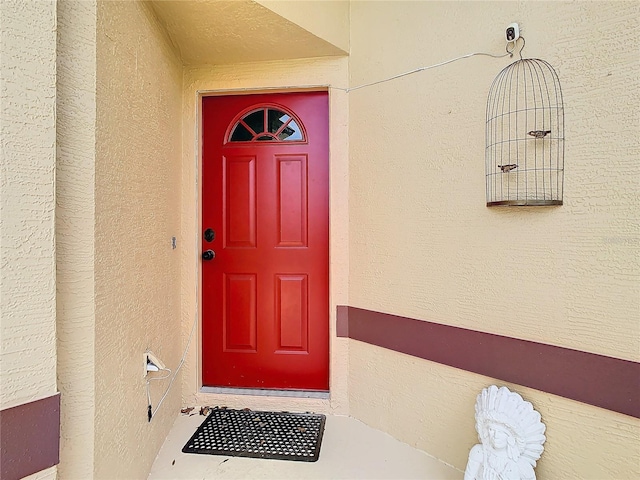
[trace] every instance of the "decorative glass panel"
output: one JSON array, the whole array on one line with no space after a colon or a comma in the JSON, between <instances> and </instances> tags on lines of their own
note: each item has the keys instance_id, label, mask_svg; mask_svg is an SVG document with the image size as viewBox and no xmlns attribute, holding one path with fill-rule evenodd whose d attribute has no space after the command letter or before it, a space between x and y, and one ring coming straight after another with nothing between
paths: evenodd
<instances>
[{"instance_id":1,"label":"decorative glass panel","mask_svg":"<svg viewBox=\"0 0 640 480\"><path fill-rule=\"evenodd\" d=\"M301 130L295 121L291 120L279 134L279 139L283 141L299 141L303 139Z\"/></svg>"},{"instance_id":2,"label":"decorative glass panel","mask_svg":"<svg viewBox=\"0 0 640 480\"><path fill-rule=\"evenodd\" d=\"M305 141L303 130L300 126L293 118L291 114L276 108L263 107L259 109L251 111L238 120L231 132L228 142L252 142L259 141L263 142L300 141Z\"/></svg>"},{"instance_id":3,"label":"decorative glass panel","mask_svg":"<svg viewBox=\"0 0 640 480\"><path fill-rule=\"evenodd\" d=\"M268 114L269 132L275 134L281 129L281 128L291 117L282 111L273 109L269 109Z\"/></svg>"},{"instance_id":4,"label":"decorative glass panel","mask_svg":"<svg viewBox=\"0 0 640 480\"><path fill-rule=\"evenodd\" d=\"M254 135L241 123L237 123L231 135L231 142L251 141Z\"/></svg>"},{"instance_id":5,"label":"decorative glass panel","mask_svg":"<svg viewBox=\"0 0 640 480\"><path fill-rule=\"evenodd\" d=\"M262 109L246 115L243 119L244 123L253 130L254 134L259 134L265 131L264 126L264 110Z\"/></svg>"}]
</instances>

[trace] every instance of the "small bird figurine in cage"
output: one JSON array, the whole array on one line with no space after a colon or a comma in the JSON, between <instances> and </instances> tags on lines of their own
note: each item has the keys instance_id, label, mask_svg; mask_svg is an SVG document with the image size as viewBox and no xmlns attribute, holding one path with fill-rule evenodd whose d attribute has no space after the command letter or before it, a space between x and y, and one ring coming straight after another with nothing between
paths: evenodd
<instances>
[{"instance_id":1,"label":"small bird figurine in cage","mask_svg":"<svg viewBox=\"0 0 640 480\"><path fill-rule=\"evenodd\" d=\"M497 166L501 169L502 173L507 173L513 170L519 166L516 164L507 164L505 165L499 165Z\"/></svg>"},{"instance_id":2,"label":"small bird figurine in cage","mask_svg":"<svg viewBox=\"0 0 640 480\"><path fill-rule=\"evenodd\" d=\"M552 132L550 131L552 130L532 130L534 131L529 131L528 134L529 135L537 139L539 138L543 138Z\"/></svg>"}]
</instances>

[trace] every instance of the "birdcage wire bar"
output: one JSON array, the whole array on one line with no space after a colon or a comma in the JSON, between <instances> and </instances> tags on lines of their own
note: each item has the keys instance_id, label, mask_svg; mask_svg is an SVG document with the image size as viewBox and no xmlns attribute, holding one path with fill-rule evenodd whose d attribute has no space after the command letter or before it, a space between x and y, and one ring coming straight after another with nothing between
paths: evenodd
<instances>
[{"instance_id":1,"label":"birdcage wire bar","mask_svg":"<svg viewBox=\"0 0 640 480\"><path fill-rule=\"evenodd\" d=\"M486 177L486 206L508 205L513 206L529 206L562 205L564 189L564 112L562 91L557 74L548 62L538 59L521 59L503 69L494 80L491 86L487 102L486 115L486 146L485 155Z\"/></svg>"}]
</instances>

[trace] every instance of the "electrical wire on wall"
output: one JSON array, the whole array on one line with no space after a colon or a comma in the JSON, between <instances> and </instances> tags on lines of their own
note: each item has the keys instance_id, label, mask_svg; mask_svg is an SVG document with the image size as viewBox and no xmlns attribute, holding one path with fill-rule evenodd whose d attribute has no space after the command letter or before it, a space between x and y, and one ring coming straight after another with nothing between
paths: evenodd
<instances>
[{"instance_id":1,"label":"electrical wire on wall","mask_svg":"<svg viewBox=\"0 0 640 480\"><path fill-rule=\"evenodd\" d=\"M384 83L417 73L446 65L461 60L477 56L485 56L495 58L513 57L516 45L516 41L508 41L505 48L506 53L502 54L494 54L483 52L473 52L438 63L421 67L402 73L376 81L347 88L324 84L285 86L256 87L238 88L229 89L228 92L257 91L268 91L272 90L281 91L289 89L293 90L297 90L309 88L327 88L342 91L347 93L368 87ZM216 90L219 93L227 90Z\"/></svg>"},{"instance_id":2,"label":"electrical wire on wall","mask_svg":"<svg viewBox=\"0 0 640 480\"><path fill-rule=\"evenodd\" d=\"M197 316L196 316L193 323L188 340L177 368L172 374L170 369L164 368L161 370L170 372L168 374L162 377L152 378L148 378L146 382L147 397L148 403L148 421L151 422L151 420L155 415L161 406L168 394L178 373L184 364L197 323ZM155 409L152 409L152 405L150 393L150 381L157 380L162 380L171 377L171 379L164 392Z\"/></svg>"},{"instance_id":3,"label":"electrical wire on wall","mask_svg":"<svg viewBox=\"0 0 640 480\"><path fill-rule=\"evenodd\" d=\"M169 378L171 375L171 369L165 368L160 368L159 371L164 371L169 372L165 375L160 377L153 377L147 378L146 383L146 389L148 404L148 421L150 422L152 418L155 413L152 409L152 404L150 390L150 382L153 381L163 380ZM161 401L156 408L156 412L159 406Z\"/></svg>"},{"instance_id":4,"label":"electrical wire on wall","mask_svg":"<svg viewBox=\"0 0 640 480\"><path fill-rule=\"evenodd\" d=\"M432 65L420 67L413 70L409 71L376 81L348 88L344 88L332 86L330 88L343 91L347 93L364 88L384 83L407 76L427 70L432 69L452 63L457 61L475 56L487 56L493 58L502 58L508 56L512 57L515 46L515 42L508 42L506 48L506 53L499 55L481 52L475 52L457 57ZM510 43L514 43L514 44L511 50L509 48Z\"/></svg>"}]
</instances>

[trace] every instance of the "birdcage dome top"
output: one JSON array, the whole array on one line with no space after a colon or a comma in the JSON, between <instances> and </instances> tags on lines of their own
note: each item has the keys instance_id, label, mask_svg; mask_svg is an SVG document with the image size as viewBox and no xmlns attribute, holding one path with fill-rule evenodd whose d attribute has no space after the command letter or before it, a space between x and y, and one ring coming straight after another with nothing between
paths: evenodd
<instances>
[{"instance_id":1,"label":"birdcage dome top","mask_svg":"<svg viewBox=\"0 0 640 480\"><path fill-rule=\"evenodd\" d=\"M521 100L520 107L524 104L542 107L558 107L563 105L562 93L557 73L549 63L544 60L535 58L531 59L527 58L517 60L504 68L493 81L490 91L490 97L496 98L508 94L521 96L515 100ZM505 108L499 104L488 105L487 114L493 111Z\"/></svg>"}]
</instances>

